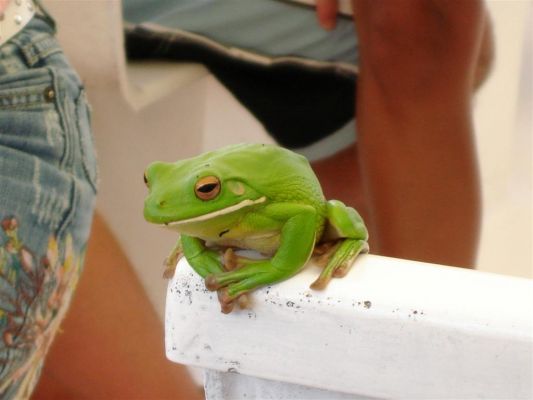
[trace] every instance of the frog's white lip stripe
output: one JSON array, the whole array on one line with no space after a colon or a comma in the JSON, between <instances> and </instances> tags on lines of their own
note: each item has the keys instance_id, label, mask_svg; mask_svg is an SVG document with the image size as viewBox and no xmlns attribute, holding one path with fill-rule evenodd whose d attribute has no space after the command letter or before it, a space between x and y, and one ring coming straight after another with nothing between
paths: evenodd
<instances>
[{"instance_id":1,"label":"frog's white lip stripe","mask_svg":"<svg viewBox=\"0 0 533 400\"><path fill-rule=\"evenodd\" d=\"M265 202L267 198L264 196L255 200L246 199L241 202L226 208L219 210L206 214L191 218L183 220L171 222L164 224L168 227L171 227L179 225L197 222L208 220L216 217L221 215L225 215L243 208L253 205Z\"/></svg>"}]
</instances>

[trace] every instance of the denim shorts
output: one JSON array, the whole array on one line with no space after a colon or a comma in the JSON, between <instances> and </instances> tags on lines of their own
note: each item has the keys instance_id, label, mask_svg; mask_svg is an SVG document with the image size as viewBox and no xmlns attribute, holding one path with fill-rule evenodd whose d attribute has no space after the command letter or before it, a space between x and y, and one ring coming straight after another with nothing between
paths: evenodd
<instances>
[{"instance_id":1,"label":"denim shorts","mask_svg":"<svg viewBox=\"0 0 533 400\"><path fill-rule=\"evenodd\" d=\"M38 378L42 362L67 307L79 277L91 223L97 184L97 170L90 125L90 111L81 81L67 61L54 35L53 24L46 17L35 16L25 28L0 48L0 392L0 398L25 398L30 394Z\"/></svg>"}]
</instances>

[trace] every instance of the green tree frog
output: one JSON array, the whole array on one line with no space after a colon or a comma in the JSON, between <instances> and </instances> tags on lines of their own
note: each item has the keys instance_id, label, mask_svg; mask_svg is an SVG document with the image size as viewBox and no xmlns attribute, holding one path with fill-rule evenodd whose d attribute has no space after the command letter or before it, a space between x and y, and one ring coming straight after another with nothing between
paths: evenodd
<instances>
[{"instance_id":1,"label":"green tree frog","mask_svg":"<svg viewBox=\"0 0 533 400\"><path fill-rule=\"evenodd\" d=\"M185 256L192 268L205 279L208 290L217 291L223 313L231 312L237 299L256 288L285 280L300 271L312 255L318 255L324 267L318 279L310 286L314 289L323 289L332 277L343 277L359 253L368 251L368 233L363 221L357 211L336 200L326 200L318 180L305 157L278 146L258 144L239 144L226 147L173 163L155 162L149 165L145 172L145 182L149 190L144 206L144 216L147 221L165 226L179 232L180 236L165 264L172 270L181 255ZM263 259L246 258L233 253L233 248L254 250L268 257Z\"/></svg>"}]
</instances>

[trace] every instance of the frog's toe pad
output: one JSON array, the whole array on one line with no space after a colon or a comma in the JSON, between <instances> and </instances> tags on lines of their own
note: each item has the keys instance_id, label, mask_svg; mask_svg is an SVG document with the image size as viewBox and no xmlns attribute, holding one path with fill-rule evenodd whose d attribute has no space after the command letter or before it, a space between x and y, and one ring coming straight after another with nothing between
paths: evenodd
<instances>
[{"instance_id":1,"label":"frog's toe pad","mask_svg":"<svg viewBox=\"0 0 533 400\"><path fill-rule=\"evenodd\" d=\"M223 255L223 265L226 271L231 271L237 268L239 264L238 263L238 256L237 256L232 248L227 248Z\"/></svg>"},{"instance_id":2,"label":"frog's toe pad","mask_svg":"<svg viewBox=\"0 0 533 400\"><path fill-rule=\"evenodd\" d=\"M221 308L221 312L225 314L227 314L234 310L233 309L235 304L234 298L231 297L228 293L228 292L227 288L222 289L218 290L218 298Z\"/></svg>"},{"instance_id":3,"label":"frog's toe pad","mask_svg":"<svg viewBox=\"0 0 533 400\"><path fill-rule=\"evenodd\" d=\"M341 278L345 276L346 276L352 265L352 263L350 262L345 261L335 269L333 273L333 277L337 278Z\"/></svg>"},{"instance_id":4,"label":"frog's toe pad","mask_svg":"<svg viewBox=\"0 0 533 400\"><path fill-rule=\"evenodd\" d=\"M321 290L325 289L330 280L330 278L319 277L319 278L314 281L310 286L311 289L317 290Z\"/></svg>"},{"instance_id":5,"label":"frog's toe pad","mask_svg":"<svg viewBox=\"0 0 533 400\"><path fill-rule=\"evenodd\" d=\"M252 307L252 302L250 296L247 294L242 294L236 299L238 306L239 304L240 309L251 309Z\"/></svg>"},{"instance_id":6,"label":"frog's toe pad","mask_svg":"<svg viewBox=\"0 0 533 400\"><path fill-rule=\"evenodd\" d=\"M219 289L221 286L216 276L212 274L209 274L205 279L205 285L207 289L211 291L215 291Z\"/></svg>"}]
</instances>

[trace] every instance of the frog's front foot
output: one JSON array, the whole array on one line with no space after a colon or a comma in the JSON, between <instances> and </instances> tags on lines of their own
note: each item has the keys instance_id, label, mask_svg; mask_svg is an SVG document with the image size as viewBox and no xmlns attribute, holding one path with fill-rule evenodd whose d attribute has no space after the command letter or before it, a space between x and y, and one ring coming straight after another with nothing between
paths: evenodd
<instances>
[{"instance_id":1,"label":"frog's front foot","mask_svg":"<svg viewBox=\"0 0 533 400\"><path fill-rule=\"evenodd\" d=\"M232 296L228 293L228 288L223 288L217 291L218 298L221 308L221 312L227 314L233 311L235 304L237 304L240 309L245 309L250 308L250 299L248 295L244 293L236 297Z\"/></svg>"},{"instance_id":2,"label":"frog's front foot","mask_svg":"<svg viewBox=\"0 0 533 400\"><path fill-rule=\"evenodd\" d=\"M261 286L264 286L281 280L285 277L284 273L273 268L268 260L252 260L254 261L243 267L232 271L216 273L207 275L205 279L205 284L208 290L214 291L218 291L218 297L221 305L222 311L226 313L231 312L236 300L242 309L247 307L248 301L247 293Z\"/></svg>"},{"instance_id":3,"label":"frog's front foot","mask_svg":"<svg viewBox=\"0 0 533 400\"><path fill-rule=\"evenodd\" d=\"M183 254L179 254L175 255L171 255L164 260L163 265L165 268L163 274L163 278L166 279L172 279L175 273L176 267L178 262L182 255Z\"/></svg>"},{"instance_id":4,"label":"frog's front foot","mask_svg":"<svg viewBox=\"0 0 533 400\"><path fill-rule=\"evenodd\" d=\"M205 285L208 290L213 291L217 291L218 289L222 287L222 286L217 278L215 274L209 274L205 279Z\"/></svg>"},{"instance_id":5,"label":"frog's front foot","mask_svg":"<svg viewBox=\"0 0 533 400\"><path fill-rule=\"evenodd\" d=\"M237 303L240 309L245 309L250 307L250 301L249 296L245 293L240 293L236 295L230 295L230 291L228 287L224 287L217 279L216 275L212 274L207 276L205 280L206 288L211 291L217 291L218 299L221 306L221 312L227 314L234 310L235 303Z\"/></svg>"},{"instance_id":6,"label":"frog's front foot","mask_svg":"<svg viewBox=\"0 0 533 400\"><path fill-rule=\"evenodd\" d=\"M228 289L227 288L223 288L223 289L218 290L218 298L221 308L221 312L225 314L227 314L234 310L235 299L231 297L228 293Z\"/></svg>"}]
</instances>

